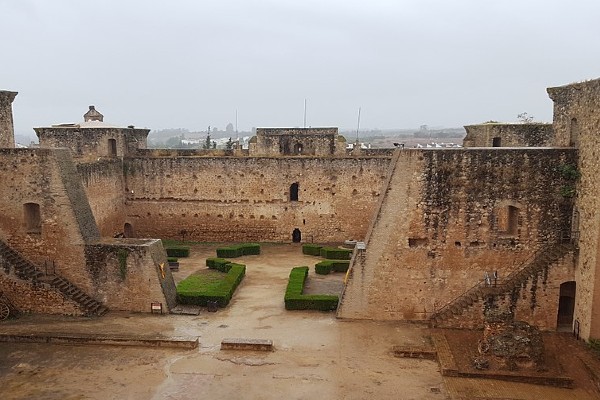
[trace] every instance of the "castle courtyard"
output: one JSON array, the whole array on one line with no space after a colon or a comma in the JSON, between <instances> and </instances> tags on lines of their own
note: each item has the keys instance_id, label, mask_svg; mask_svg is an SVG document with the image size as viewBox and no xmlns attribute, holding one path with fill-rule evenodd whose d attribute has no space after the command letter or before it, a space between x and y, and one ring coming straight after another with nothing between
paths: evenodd
<instances>
[{"instance_id":1,"label":"castle courtyard","mask_svg":"<svg viewBox=\"0 0 600 400\"><path fill-rule=\"evenodd\" d=\"M146 338L199 337L198 349L168 349L164 348L16 343L0 343L0 389L3 399L195 399L201 398L296 399L583 399L599 398L591 383L578 388L568 389L492 380L442 377L437 361L396 357L392 350L398 348L431 349L431 331L423 324L401 322L347 321L336 319L334 313L284 310L283 297L290 268L299 265L311 266L311 285L317 280L329 281L323 287L333 287L344 278L342 273L315 278L313 265L319 258L302 254L300 245L263 244L261 255L241 257L235 260L247 265L246 276L227 308L211 313L202 308L200 315L184 315L111 312L100 318L28 315L0 324L1 334L120 336ZM182 259L180 270L173 275L176 281L203 267L205 258L213 256L217 244L193 245L190 259ZM274 352L219 350L223 338L269 339L273 341Z\"/></svg>"}]
</instances>

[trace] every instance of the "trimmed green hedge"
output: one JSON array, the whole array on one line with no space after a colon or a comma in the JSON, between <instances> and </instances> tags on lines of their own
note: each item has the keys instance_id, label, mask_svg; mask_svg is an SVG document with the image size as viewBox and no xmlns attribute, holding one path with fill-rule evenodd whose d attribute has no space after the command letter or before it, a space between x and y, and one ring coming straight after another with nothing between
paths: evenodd
<instances>
[{"instance_id":1,"label":"trimmed green hedge","mask_svg":"<svg viewBox=\"0 0 600 400\"><path fill-rule=\"evenodd\" d=\"M345 249L330 247L322 247L320 250L320 256L327 259L342 260L350 260L352 252L353 251L349 249Z\"/></svg>"},{"instance_id":2,"label":"trimmed green hedge","mask_svg":"<svg viewBox=\"0 0 600 400\"><path fill-rule=\"evenodd\" d=\"M260 255L260 245L255 243L244 243L246 244L240 244L216 249L217 257L224 258L234 258L239 257L245 255Z\"/></svg>"},{"instance_id":3,"label":"trimmed green hedge","mask_svg":"<svg viewBox=\"0 0 600 400\"><path fill-rule=\"evenodd\" d=\"M207 258L206 261L206 266L210 269L215 269L222 272L229 272L229 270L232 264L230 261L222 258Z\"/></svg>"},{"instance_id":4,"label":"trimmed green hedge","mask_svg":"<svg viewBox=\"0 0 600 400\"><path fill-rule=\"evenodd\" d=\"M167 261L170 263L174 262L178 262L178 258L174 257L169 257L168 256Z\"/></svg>"},{"instance_id":5,"label":"trimmed green hedge","mask_svg":"<svg viewBox=\"0 0 600 400\"><path fill-rule=\"evenodd\" d=\"M177 286L177 299L179 303L206 306L208 301L216 301L219 307L226 307L229 303L233 294L245 275L246 266L241 264L232 263L228 263L228 272L220 279L208 279L204 276L200 275L192 275L180 282Z\"/></svg>"},{"instance_id":6,"label":"trimmed green hedge","mask_svg":"<svg viewBox=\"0 0 600 400\"><path fill-rule=\"evenodd\" d=\"M348 270L350 261L348 260L325 260L315 264L315 271L317 274L326 275L333 271L334 272L345 272Z\"/></svg>"},{"instance_id":7,"label":"trimmed green hedge","mask_svg":"<svg viewBox=\"0 0 600 400\"><path fill-rule=\"evenodd\" d=\"M314 244L303 244L302 247L302 253L308 255L320 256L320 251L322 247L322 246Z\"/></svg>"},{"instance_id":8,"label":"trimmed green hedge","mask_svg":"<svg viewBox=\"0 0 600 400\"><path fill-rule=\"evenodd\" d=\"M332 295L306 295L302 294L306 278L308 274L308 267L304 266L300 267L296 267L291 270L284 300L286 310L316 310L327 311L336 310L339 300L338 296Z\"/></svg>"},{"instance_id":9,"label":"trimmed green hedge","mask_svg":"<svg viewBox=\"0 0 600 400\"><path fill-rule=\"evenodd\" d=\"M168 257L189 257L190 249L188 246L171 246L173 247L168 247L166 248L166 252Z\"/></svg>"}]
</instances>

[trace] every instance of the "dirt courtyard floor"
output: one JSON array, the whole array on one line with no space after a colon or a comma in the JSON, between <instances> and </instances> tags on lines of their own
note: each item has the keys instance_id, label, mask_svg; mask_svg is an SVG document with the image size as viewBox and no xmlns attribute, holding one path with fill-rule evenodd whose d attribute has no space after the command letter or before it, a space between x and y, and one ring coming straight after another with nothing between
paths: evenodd
<instances>
[{"instance_id":1,"label":"dirt courtyard floor","mask_svg":"<svg viewBox=\"0 0 600 400\"><path fill-rule=\"evenodd\" d=\"M344 275L315 276L313 266L320 258L302 254L300 245L282 244L263 244L261 255L240 257L234 260L247 265L246 275L227 308L212 314L203 309L199 315L155 315L112 312L102 318L76 318L52 316L27 316L0 323L0 333L65 333L131 335L142 337L199 337L199 349L188 350L130 347L0 343L0 399L178 399L406 399L531 399L532 385L502 384L502 395L486 393L485 386L495 381L483 380L474 383L466 379L441 377L438 362L395 357L392 350L395 346L417 348L431 347L430 332L424 325L394 322L344 321L336 319L334 313L284 310L283 299L290 269L295 266L308 265L313 286L339 291ZM176 282L205 267L205 258L215 256L216 244L192 245L192 257L181 260L181 268L174 275ZM271 339L276 350L269 352L219 350L223 338ZM571 399L574 392L564 389L548 389L548 398Z\"/></svg>"}]
</instances>

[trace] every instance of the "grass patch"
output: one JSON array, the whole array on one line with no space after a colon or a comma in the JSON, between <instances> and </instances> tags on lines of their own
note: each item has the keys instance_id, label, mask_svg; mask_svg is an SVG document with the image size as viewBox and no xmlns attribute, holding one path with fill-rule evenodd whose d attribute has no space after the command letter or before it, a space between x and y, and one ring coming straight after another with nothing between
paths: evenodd
<instances>
[{"instance_id":1,"label":"grass patch","mask_svg":"<svg viewBox=\"0 0 600 400\"><path fill-rule=\"evenodd\" d=\"M336 309L339 301L339 297L334 295L306 295L302 294L304 287L305 281L307 277L309 268L305 266L293 268L290 273L285 295L284 300L286 310L310 310L331 311Z\"/></svg>"}]
</instances>

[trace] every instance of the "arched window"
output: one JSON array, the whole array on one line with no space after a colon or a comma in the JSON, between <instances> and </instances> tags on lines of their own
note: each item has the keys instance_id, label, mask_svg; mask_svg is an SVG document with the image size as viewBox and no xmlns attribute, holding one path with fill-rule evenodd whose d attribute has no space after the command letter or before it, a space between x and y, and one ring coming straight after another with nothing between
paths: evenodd
<instances>
[{"instance_id":1,"label":"arched window","mask_svg":"<svg viewBox=\"0 0 600 400\"><path fill-rule=\"evenodd\" d=\"M298 201L299 195L299 185L296 181L296 183L293 183L290 187L290 201Z\"/></svg>"},{"instance_id":2,"label":"arched window","mask_svg":"<svg viewBox=\"0 0 600 400\"><path fill-rule=\"evenodd\" d=\"M297 243L301 242L301 232L297 227L292 233L292 241L295 243Z\"/></svg>"},{"instance_id":3,"label":"arched window","mask_svg":"<svg viewBox=\"0 0 600 400\"><path fill-rule=\"evenodd\" d=\"M302 154L303 149L303 145L300 143L296 143L294 147L294 153L297 154Z\"/></svg>"},{"instance_id":4,"label":"arched window","mask_svg":"<svg viewBox=\"0 0 600 400\"><path fill-rule=\"evenodd\" d=\"M24 212L25 228L28 233L41 233L41 218L40 205L36 203L24 203Z\"/></svg>"}]
</instances>

